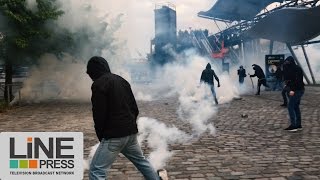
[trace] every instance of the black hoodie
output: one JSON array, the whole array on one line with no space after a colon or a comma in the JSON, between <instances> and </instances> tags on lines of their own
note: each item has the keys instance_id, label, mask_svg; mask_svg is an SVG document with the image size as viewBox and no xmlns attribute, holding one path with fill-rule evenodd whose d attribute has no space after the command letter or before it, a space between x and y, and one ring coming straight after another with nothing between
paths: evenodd
<instances>
[{"instance_id":1,"label":"black hoodie","mask_svg":"<svg viewBox=\"0 0 320 180\"><path fill-rule=\"evenodd\" d=\"M262 69L259 65L254 64L252 65L254 70L255 70L255 72L252 76L251 74L250 77L254 77L257 76L259 80L260 79L265 79L265 75Z\"/></svg>"},{"instance_id":2,"label":"black hoodie","mask_svg":"<svg viewBox=\"0 0 320 180\"><path fill-rule=\"evenodd\" d=\"M211 69L211 67L210 63L208 63L205 70L204 69L201 75L200 81L203 82L204 82L210 85L214 85L214 82L213 77L215 78L219 85L219 80L217 76L214 71L214 70Z\"/></svg>"},{"instance_id":3,"label":"black hoodie","mask_svg":"<svg viewBox=\"0 0 320 180\"><path fill-rule=\"evenodd\" d=\"M301 67L297 65L296 64L293 57L291 56L290 56L285 59L285 71L284 76L287 83L287 85L290 89L292 91L300 90L304 90L305 89L304 86L305 86L303 80L303 72Z\"/></svg>"},{"instance_id":4,"label":"black hoodie","mask_svg":"<svg viewBox=\"0 0 320 180\"><path fill-rule=\"evenodd\" d=\"M137 117L139 113L137 105L129 83L126 80L119 76L111 73L109 66L107 62L104 58L100 57L92 57L89 61L87 65L87 72L94 82L91 87L92 93L91 101L92 103L93 118L95 126L96 134L101 142L102 137L106 139L123 137L134 134L138 132L136 121Z\"/></svg>"}]
</instances>

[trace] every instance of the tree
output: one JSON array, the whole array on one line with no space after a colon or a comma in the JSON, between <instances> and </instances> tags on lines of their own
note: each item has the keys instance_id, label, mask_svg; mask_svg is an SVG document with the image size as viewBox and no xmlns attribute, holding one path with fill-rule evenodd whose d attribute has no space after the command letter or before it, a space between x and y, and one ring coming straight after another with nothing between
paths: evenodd
<instances>
[{"instance_id":1,"label":"tree","mask_svg":"<svg viewBox=\"0 0 320 180\"><path fill-rule=\"evenodd\" d=\"M0 45L2 50L1 55L5 62L5 71L6 75L5 82L5 89L4 96L7 103L9 103L12 98L12 78L12 73L13 65L22 62L27 58L36 58L45 52L50 52L49 49L55 50L59 51L53 43L44 43L53 36L55 32L48 27L48 23L55 20L64 13L59 9L54 0L36 0L36 6L32 8L26 6L27 0L0 0L0 19L4 20L6 24L5 26L0 26L0 32L5 35ZM64 40L69 41L70 38L64 38ZM64 36L68 36L67 32ZM65 45L69 44L66 42Z\"/></svg>"}]
</instances>

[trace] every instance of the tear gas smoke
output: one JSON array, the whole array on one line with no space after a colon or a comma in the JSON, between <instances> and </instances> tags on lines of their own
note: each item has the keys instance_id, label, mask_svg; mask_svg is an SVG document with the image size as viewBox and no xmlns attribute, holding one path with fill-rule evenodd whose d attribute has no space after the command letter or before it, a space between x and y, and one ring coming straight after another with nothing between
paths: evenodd
<instances>
[{"instance_id":1,"label":"tear gas smoke","mask_svg":"<svg viewBox=\"0 0 320 180\"><path fill-rule=\"evenodd\" d=\"M174 153L168 150L168 145L173 144L186 142L191 139L191 136L180 130L174 126L168 126L163 123L151 118L143 117L138 119L138 128L141 133L138 137L140 144L145 140L147 140L148 148L149 146L152 150L149 156L149 159L152 165L157 169L164 167L166 162Z\"/></svg>"},{"instance_id":2,"label":"tear gas smoke","mask_svg":"<svg viewBox=\"0 0 320 180\"><path fill-rule=\"evenodd\" d=\"M38 10L37 7L37 1L35 0L26 0L25 3L26 8L34 12L36 12Z\"/></svg>"},{"instance_id":3,"label":"tear gas smoke","mask_svg":"<svg viewBox=\"0 0 320 180\"><path fill-rule=\"evenodd\" d=\"M37 66L32 67L29 73L29 77L24 81L22 89L20 90L21 96L21 100L28 103L37 103L42 101L64 99L89 102L91 95L91 88L92 81L86 73L86 62L80 60L74 59L71 55L65 54L63 58L58 59L55 55L50 54L46 54L41 57ZM130 76L127 72L122 69L114 69L116 73L129 80L130 82ZM113 61L109 61L112 68L113 64ZM19 99L15 99L13 103L14 103Z\"/></svg>"},{"instance_id":4,"label":"tear gas smoke","mask_svg":"<svg viewBox=\"0 0 320 180\"><path fill-rule=\"evenodd\" d=\"M88 37L81 33L75 38L80 42L74 53L77 58L71 56L65 53L63 56L58 58L53 55L44 55L38 60L39 64L30 70L30 76L24 83L21 92L22 101L33 102L38 102L53 99L89 100L91 92L90 91L91 81L86 74L86 62L91 56L98 55L106 57L111 67L111 71L122 76L130 82L130 76L127 71L123 68L123 64L128 62L127 60L126 47L124 42L119 42L115 37L115 32L120 28L121 22L121 15L116 16L115 18L105 19L103 13L101 17L94 7L90 2L83 1L79 2L74 0L60 1L61 8L66 13L58 20L56 28L54 24L50 25L57 29L65 28L72 32L87 32ZM36 5L36 2L29 0L26 4L26 6Z\"/></svg>"},{"instance_id":5,"label":"tear gas smoke","mask_svg":"<svg viewBox=\"0 0 320 180\"><path fill-rule=\"evenodd\" d=\"M88 159L85 159L83 162L83 166L85 170L89 170L92 159L99 145L99 143L98 143L90 148L90 152L88 156Z\"/></svg>"},{"instance_id":6,"label":"tear gas smoke","mask_svg":"<svg viewBox=\"0 0 320 180\"><path fill-rule=\"evenodd\" d=\"M176 57L176 61L161 68L160 67L153 77L151 87L133 84L133 89L135 93L137 100L149 101L165 97L178 96L179 104L177 112L181 120L190 124L192 130L191 134L182 131L173 126L165 125L154 119L148 118L139 118L138 123L141 134L139 138L141 141L145 139L149 147L153 150L150 155L150 160L155 167L160 168L164 166L166 162L173 154L169 149L169 144L181 143L186 142L188 139L198 137L205 133L215 134L216 130L210 118L216 113L218 109L215 105L209 87L200 83L200 76L202 71L210 60L198 56L192 51L184 52L184 55L176 54L168 45L167 50ZM22 97L29 101L38 101L45 100L49 98L89 100L91 94L90 89L91 81L85 73L86 69L85 61L76 59L69 56L59 59L52 55L46 55L41 58L39 65L31 71L31 75L25 83L24 87L21 91ZM130 74L125 70L124 66L128 61L126 51L120 48L125 44L115 43L115 34L121 23L121 15L107 22L104 20L106 15L102 13L96 17L95 7L83 1L61 1L62 7L66 13L59 21L58 25L74 32L85 29L92 33L92 44L84 44L82 48L80 57L88 58L92 54L106 57L111 66L111 71L122 76L130 82ZM227 103L240 94L235 85L237 82L228 75L219 71L220 67L215 62L211 62L213 68L220 79L221 87L219 88L215 87L218 99L220 103ZM95 51L97 45L104 45L100 54ZM97 145L91 149L89 157L91 159L97 147ZM87 168L90 161L86 162Z\"/></svg>"},{"instance_id":7,"label":"tear gas smoke","mask_svg":"<svg viewBox=\"0 0 320 180\"><path fill-rule=\"evenodd\" d=\"M144 117L138 119L138 126L140 134L139 139L140 142L147 142L147 146L151 148L151 152L149 158L153 166L157 168L163 168L170 157L174 155L174 152L170 151L169 145L186 142L191 139L198 139L204 132L215 136L216 130L210 118L217 112L218 108L214 105L214 101L209 87L204 84L200 84L200 77L202 72L209 60L205 58L197 56L191 52L186 52L187 56L183 58L179 56L176 62L166 65L162 68L159 68L151 84L141 86L135 83L133 88L142 93L135 97L142 96L148 100L154 100L165 97L178 96L179 105L177 110L180 120L190 125L192 130L190 133L184 132L173 126L167 125L164 124L155 119ZM221 87L219 88L216 87L218 98L221 103L226 103L230 101L235 97L239 96L239 92L234 84L238 83L229 76L219 71L215 63L210 63L220 79Z\"/></svg>"},{"instance_id":8,"label":"tear gas smoke","mask_svg":"<svg viewBox=\"0 0 320 180\"><path fill-rule=\"evenodd\" d=\"M309 46L305 47L306 52L309 59L310 65L312 69L315 79L317 83L320 83L320 60L319 53L320 49L319 45L313 44L311 45L307 45ZM306 60L301 47L300 46L295 50L294 50L300 63L308 77L312 81L310 72L308 68Z\"/></svg>"},{"instance_id":9,"label":"tear gas smoke","mask_svg":"<svg viewBox=\"0 0 320 180\"><path fill-rule=\"evenodd\" d=\"M88 76L84 75L86 71L86 66L83 62L75 61L72 57L67 55L61 60L57 59L57 57L50 54L46 54L41 57L39 66L33 67L30 71L30 75L24 82L23 88L20 90L21 94L22 100L28 102L38 102L50 99L67 99L82 100L89 101L90 87L91 80Z\"/></svg>"},{"instance_id":10,"label":"tear gas smoke","mask_svg":"<svg viewBox=\"0 0 320 180\"><path fill-rule=\"evenodd\" d=\"M192 138L191 136L180 130L174 126L168 126L163 123L151 118L142 117L137 120L138 126L140 133L138 137L139 144L143 144L143 141L147 140L147 144L152 150L149 156L149 159L154 168L158 169L164 167L166 162L174 153L168 150L168 146L171 144L182 143L186 142ZM93 146L92 146L89 154L88 159L84 160L84 169L88 169L95 152L99 145L99 143Z\"/></svg>"},{"instance_id":11,"label":"tear gas smoke","mask_svg":"<svg viewBox=\"0 0 320 180\"><path fill-rule=\"evenodd\" d=\"M186 59L185 63L175 63L166 65L163 70L160 81L164 84L165 83L171 85L171 91L178 95L179 102L178 113L181 120L189 122L192 126L193 131L197 134L201 134L209 130L211 134L215 134L215 127L210 123L208 123L209 118L215 114L217 109L214 106L214 102L209 87L206 85L200 85L200 78L202 71L208 62L207 60L198 56L194 56L190 59Z\"/></svg>"}]
</instances>

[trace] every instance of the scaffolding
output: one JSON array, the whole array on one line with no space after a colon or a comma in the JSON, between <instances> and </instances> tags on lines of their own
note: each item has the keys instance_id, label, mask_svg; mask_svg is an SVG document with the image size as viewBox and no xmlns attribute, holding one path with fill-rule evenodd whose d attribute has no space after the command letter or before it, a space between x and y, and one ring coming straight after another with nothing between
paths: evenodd
<instances>
[{"instance_id":1,"label":"scaffolding","mask_svg":"<svg viewBox=\"0 0 320 180\"><path fill-rule=\"evenodd\" d=\"M212 43L212 47L219 47L212 51L219 51L223 41L225 47L229 48L231 53L236 54L237 61L240 61L240 56L244 57L244 42L254 41L255 38L248 36L247 32L258 23L263 19L267 17L271 14L277 11L284 9L295 8L295 9L299 8L304 9L313 8L319 6L320 2L319 0L293 0L289 1L281 1L280 5L270 10L264 9L264 11L259 14L248 20L244 20L238 21L235 25L233 21L219 17L206 16L203 12L198 13L198 16L204 18L213 20L215 25L220 31L208 37L208 42ZM293 45L298 45L302 47L303 53L309 69L312 81L312 83L304 71L305 80L306 80L308 84L316 84L316 82L312 69L310 65L308 56L306 51L303 45L320 43L320 40L313 41L310 39L295 44L284 42L288 49L299 65L301 64L292 48ZM238 55L235 52L233 48L236 44L241 51ZM217 21L225 23L226 27L227 28L223 29L218 25ZM273 40L270 41L269 53L272 54L273 48ZM251 46L254 48L254 45Z\"/></svg>"}]
</instances>

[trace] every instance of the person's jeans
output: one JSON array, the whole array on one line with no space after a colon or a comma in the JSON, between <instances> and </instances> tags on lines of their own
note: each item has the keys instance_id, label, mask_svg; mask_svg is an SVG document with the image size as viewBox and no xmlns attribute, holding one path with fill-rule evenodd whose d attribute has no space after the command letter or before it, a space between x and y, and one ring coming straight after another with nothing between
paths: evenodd
<instances>
[{"instance_id":1,"label":"person's jeans","mask_svg":"<svg viewBox=\"0 0 320 180\"><path fill-rule=\"evenodd\" d=\"M300 106L301 97L303 96L304 92L304 90L296 90L294 96L289 96L289 100L288 109L291 125L292 126L296 128L301 126L301 114L299 104Z\"/></svg>"},{"instance_id":2,"label":"person's jeans","mask_svg":"<svg viewBox=\"0 0 320 180\"><path fill-rule=\"evenodd\" d=\"M210 88L214 99L216 104L218 104L218 102L215 91L214 85L210 85Z\"/></svg>"},{"instance_id":3,"label":"person's jeans","mask_svg":"<svg viewBox=\"0 0 320 180\"><path fill-rule=\"evenodd\" d=\"M283 104L287 105L288 103L288 94L289 88L286 86L284 86L282 90L282 94L281 92L283 99Z\"/></svg>"},{"instance_id":4,"label":"person's jeans","mask_svg":"<svg viewBox=\"0 0 320 180\"><path fill-rule=\"evenodd\" d=\"M119 153L121 153L132 162L135 166L143 175L146 180L159 180L157 173L149 162L143 155L140 145L138 143L136 134L120 138L102 139L98 147L90 165L89 180L103 180L107 179L107 171L115 160Z\"/></svg>"}]
</instances>

